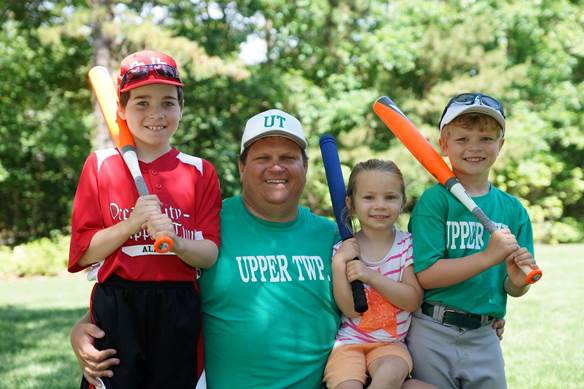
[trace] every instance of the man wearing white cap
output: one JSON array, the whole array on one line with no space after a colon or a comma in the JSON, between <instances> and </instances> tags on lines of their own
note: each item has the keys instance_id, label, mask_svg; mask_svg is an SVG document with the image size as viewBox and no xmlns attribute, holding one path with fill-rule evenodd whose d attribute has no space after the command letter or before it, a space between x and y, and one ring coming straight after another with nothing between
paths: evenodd
<instances>
[{"instance_id":1,"label":"man wearing white cap","mask_svg":"<svg viewBox=\"0 0 584 389\"><path fill-rule=\"evenodd\" d=\"M320 388L325 363L339 324L338 312L333 298L330 274L332 247L339 239L335 224L299 205L305 183L307 170L306 141L301 124L296 118L280 110L272 109L254 116L247 121L242 139L239 167L243 194L224 200L221 215L222 242L216 266L204 272L200 280L204 318L205 366L208 388Z\"/></svg>"}]
</instances>

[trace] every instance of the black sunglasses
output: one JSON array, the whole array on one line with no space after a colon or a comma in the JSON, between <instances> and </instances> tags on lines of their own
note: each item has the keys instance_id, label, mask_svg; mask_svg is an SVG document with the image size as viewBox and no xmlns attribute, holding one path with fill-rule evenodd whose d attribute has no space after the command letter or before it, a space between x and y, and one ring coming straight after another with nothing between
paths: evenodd
<instances>
[{"instance_id":1,"label":"black sunglasses","mask_svg":"<svg viewBox=\"0 0 584 389\"><path fill-rule=\"evenodd\" d=\"M153 72L165 78L172 79L176 81L181 82L179 75L178 69L172 66L165 64L149 64L147 65L140 65L130 69L125 73L120 83L120 90L129 82L139 81L147 78L150 73Z\"/></svg>"},{"instance_id":2,"label":"black sunglasses","mask_svg":"<svg viewBox=\"0 0 584 389\"><path fill-rule=\"evenodd\" d=\"M505 118L504 110L502 104L496 99L490 96L479 93L464 93L452 97L446 106L441 116L439 123L441 123L444 116L448 109L453 105L472 105L478 99L481 104L492 108L499 112Z\"/></svg>"}]
</instances>

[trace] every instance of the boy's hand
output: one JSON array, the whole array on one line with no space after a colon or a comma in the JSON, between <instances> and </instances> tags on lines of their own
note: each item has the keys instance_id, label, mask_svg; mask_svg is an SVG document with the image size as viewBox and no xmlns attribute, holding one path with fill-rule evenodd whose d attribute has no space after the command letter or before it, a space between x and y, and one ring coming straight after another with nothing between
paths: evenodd
<instances>
[{"instance_id":1,"label":"boy's hand","mask_svg":"<svg viewBox=\"0 0 584 389\"><path fill-rule=\"evenodd\" d=\"M525 275L521 269L520 266L532 267L535 263L532 255L526 248L522 247L514 251L506 257L506 263L507 273L510 281L516 286L520 288L527 285L525 281Z\"/></svg>"},{"instance_id":2,"label":"boy's hand","mask_svg":"<svg viewBox=\"0 0 584 389\"><path fill-rule=\"evenodd\" d=\"M360 250L358 242L355 238L351 238L342 242L340 247L335 254L333 258L334 261L340 261L345 264L350 261L360 256Z\"/></svg>"},{"instance_id":3,"label":"boy's hand","mask_svg":"<svg viewBox=\"0 0 584 389\"><path fill-rule=\"evenodd\" d=\"M348 281L352 282L356 280L359 280L364 283L370 283L369 281L372 274L375 273L359 260L352 260L346 263L346 273Z\"/></svg>"},{"instance_id":4,"label":"boy's hand","mask_svg":"<svg viewBox=\"0 0 584 389\"><path fill-rule=\"evenodd\" d=\"M155 214L160 213L160 203L156 195L149 195L145 196L142 196L138 198L132 211L129 217L126 221L128 225L130 230L130 234L134 234L138 232L145 227L148 220L151 216Z\"/></svg>"},{"instance_id":5,"label":"boy's hand","mask_svg":"<svg viewBox=\"0 0 584 389\"><path fill-rule=\"evenodd\" d=\"M177 241L176 240L175 230L172 221L165 213L158 212L151 215L146 223L146 227L149 234L155 240L158 236L162 235L170 237L173 241Z\"/></svg>"},{"instance_id":6,"label":"boy's hand","mask_svg":"<svg viewBox=\"0 0 584 389\"><path fill-rule=\"evenodd\" d=\"M501 262L510 254L519 248L515 236L507 229L500 229L493 232L490 237L485 253L489 261L491 261L492 265L495 265Z\"/></svg>"}]
</instances>

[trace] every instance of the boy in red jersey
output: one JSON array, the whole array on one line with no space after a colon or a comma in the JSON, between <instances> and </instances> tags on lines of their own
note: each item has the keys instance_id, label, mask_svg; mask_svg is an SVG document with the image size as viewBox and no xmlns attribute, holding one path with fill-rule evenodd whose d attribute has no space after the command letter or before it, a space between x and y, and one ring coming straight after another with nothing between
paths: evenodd
<instances>
[{"instance_id":1,"label":"boy in red jersey","mask_svg":"<svg viewBox=\"0 0 584 389\"><path fill-rule=\"evenodd\" d=\"M117 149L98 150L90 154L82 171L73 206L69 270L73 273L104 260L97 272L98 281L92 293L90 319L108 334L95 342L98 349L116 349L123 363L112 368L114 376L103 379L106 388L194 388L196 384L196 347L200 325L200 302L196 286L196 268L210 268L216 261L219 243L219 213L221 206L221 195L215 169L208 161L182 153L170 145L170 138L177 128L182 115L183 97L182 83L174 59L160 52L140 51L122 60L118 84L120 118L126 120L135 142L141 172L151 195L139 197L132 178ZM153 252L153 238L161 234L169 236L174 242L174 251L163 254ZM90 384L83 378L82 388Z\"/></svg>"}]
</instances>

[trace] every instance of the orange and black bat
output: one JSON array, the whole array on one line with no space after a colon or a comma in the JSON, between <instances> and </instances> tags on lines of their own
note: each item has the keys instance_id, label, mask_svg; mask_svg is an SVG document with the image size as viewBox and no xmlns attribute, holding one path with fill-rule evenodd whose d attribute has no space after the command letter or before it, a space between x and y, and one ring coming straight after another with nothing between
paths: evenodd
<instances>
[{"instance_id":1,"label":"orange and black bat","mask_svg":"<svg viewBox=\"0 0 584 389\"><path fill-rule=\"evenodd\" d=\"M490 234L498 228L485 214L472 199L467 193L463 186L441 156L388 96L384 96L377 99L373 107L375 113L410 152L424 167L433 176L469 210L473 213L485 228ZM522 266L521 270L525 273L526 277L525 281L530 284L537 282L542 277L542 271L537 267L532 268L527 266Z\"/></svg>"},{"instance_id":2,"label":"orange and black bat","mask_svg":"<svg viewBox=\"0 0 584 389\"><path fill-rule=\"evenodd\" d=\"M112 79L107 68L100 66L95 66L89 72L89 80L110 134L115 145L120 152L134 180L139 196L144 196L149 194L143 177L140 170L134 141L125 121L118 114L118 100L116 90ZM170 251L173 247L173 242L171 238L167 236L159 236L155 238L154 250L159 253L165 253Z\"/></svg>"}]
</instances>

